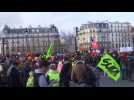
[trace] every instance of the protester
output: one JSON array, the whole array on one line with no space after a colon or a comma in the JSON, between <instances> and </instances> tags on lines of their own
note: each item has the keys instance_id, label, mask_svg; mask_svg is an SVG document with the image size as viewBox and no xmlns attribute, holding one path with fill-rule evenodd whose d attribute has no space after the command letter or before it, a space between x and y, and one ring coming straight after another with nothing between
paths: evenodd
<instances>
[{"instance_id":1,"label":"protester","mask_svg":"<svg viewBox=\"0 0 134 100\"><path fill-rule=\"evenodd\" d=\"M6 87L7 85L6 70L4 65L0 65L0 87Z\"/></svg>"},{"instance_id":2,"label":"protester","mask_svg":"<svg viewBox=\"0 0 134 100\"><path fill-rule=\"evenodd\" d=\"M134 67L133 68L134 63L134 59L130 58L128 58L128 68L127 66L128 72L128 79L129 81L133 81L134 79L133 80Z\"/></svg>"},{"instance_id":3,"label":"protester","mask_svg":"<svg viewBox=\"0 0 134 100\"><path fill-rule=\"evenodd\" d=\"M51 63L50 68L47 74L48 75L50 82L51 80L52 87L59 87L60 75L58 71L57 70L56 64L52 64Z\"/></svg>"},{"instance_id":4,"label":"protester","mask_svg":"<svg viewBox=\"0 0 134 100\"><path fill-rule=\"evenodd\" d=\"M21 86L20 81L20 76L18 68L17 70L17 65L16 61L13 60L11 63L11 66L9 68L7 72L7 78L8 84L7 82L8 86L9 87L20 87Z\"/></svg>"},{"instance_id":5,"label":"protester","mask_svg":"<svg viewBox=\"0 0 134 100\"><path fill-rule=\"evenodd\" d=\"M65 57L63 63L63 67L60 74L60 86L67 87L69 87L69 82L71 78L71 65L69 61L68 57Z\"/></svg>"},{"instance_id":6,"label":"protester","mask_svg":"<svg viewBox=\"0 0 134 100\"><path fill-rule=\"evenodd\" d=\"M94 74L93 73L90 68L89 69L83 61L78 61L72 71L72 74L71 79L74 83L72 84L75 84L74 87L76 86L77 87L96 87L96 78Z\"/></svg>"},{"instance_id":7,"label":"protester","mask_svg":"<svg viewBox=\"0 0 134 100\"><path fill-rule=\"evenodd\" d=\"M19 54L0 56L0 86L17 87L99 87L101 76L101 74L104 74L104 71L96 65L100 62L102 55L104 54L98 54L94 56L90 55L90 53L86 52L82 53L78 52L74 53L67 53L63 55L52 55L49 51L49 56L46 58L47 55L44 55L38 54L38 56L34 54L30 53L28 53L25 57L25 54ZM124 54L123 56L120 55L116 52L110 52L106 52L113 57L120 66L121 70L122 78L122 80L128 80L132 81L133 80L134 66L133 68L134 61L133 59L129 59L133 57L128 57L128 54Z\"/></svg>"},{"instance_id":8,"label":"protester","mask_svg":"<svg viewBox=\"0 0 134 100\"><path fill-rule=\"evenodd\" d=\"M34 70L32 68L32 63L31 63L27 61L25 63L24 61L24 65L23 68L24 66L23 70L22 74L23 72L23 80L22 78L23 85L25 88L27 81L28 80L30 71Z\"/></svg>"},{"instance_id":9,"label":"protester","mask_svg":"<svg viewBox=\"0 0 134 100\"><path fill-rule=\"evenodd\" d=\"M28 79L27 83L27 87L29 87L33 87L29 86L29 84L32 85L30 84L34 85L32 86L35 87L49 87L49 79L47 75L47 74L49 67L48 68L49 65L47 61L40 61L40 63L39 68L35 70L29 73L31 74L29 75L33 77L29 77L30 79ZM31 75L32 72L34 73L32 74ZM32 81L32 83L31 83L31 79Z\"/></svg>"}]
</instances>

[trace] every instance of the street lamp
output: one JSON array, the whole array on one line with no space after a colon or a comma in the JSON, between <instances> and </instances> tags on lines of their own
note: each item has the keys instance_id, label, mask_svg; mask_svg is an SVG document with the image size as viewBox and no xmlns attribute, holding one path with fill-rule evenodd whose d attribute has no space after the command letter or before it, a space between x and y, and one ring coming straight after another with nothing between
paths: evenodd
<instances>
[{"instance_id":1,"label":"street lamp","mask_svg":"<svg viewBox=\"0 0 134 100\"><path fill-rule=\"evenodd\" d=\"M5 53L5 47L4 49L5 45L4 47L5 43L5 39L6 38L2 37L2 52L4 57Z\"/></svg>"},{"instance_id":2,"label":"street lamp","mask_svg":"<svg viewBox=\"0 0 134 100\"><path fill-rule=\"evenodd\" d=\"M76 35L75 36L75 51L77 51L78 50L77 45L77 40L78 34L79 30L78 32L78 27L76 27L75 30Z\"/></svg>"},{"instance_id":3,"label":"street lamp","mask_svg":"<svg viewBox=\"0 0 134 100\"><path fill-rule=\"evenodd\" d=\"M24 32L26 32L25 36L26 40L26 45L27 45L26 49L27 53L29 51L28 46L29 46L28 43L28 31L26 27L26 31Z\"/></svg>"},{"instance_id":4,"label":"street lamp","mask_svg":"<svg viewBox=\"0 0 134 100\"><path fill-rule=\"evenodd\" d=\"M9 43L7 39L6 44L7 44L6 48L8 55L9 53Z\"/></svg>"},{"instance_id":5,"label":"street lamp","mask_svg":"<svg viewBox=\"0 0 134 100\"><path fill-rule=\"evenodd\" d=\"M5 44L7 44L9 42L5 40L5 37L2 37L2 53L4 57L5 53Z\"/></svg>"}]
</instances>

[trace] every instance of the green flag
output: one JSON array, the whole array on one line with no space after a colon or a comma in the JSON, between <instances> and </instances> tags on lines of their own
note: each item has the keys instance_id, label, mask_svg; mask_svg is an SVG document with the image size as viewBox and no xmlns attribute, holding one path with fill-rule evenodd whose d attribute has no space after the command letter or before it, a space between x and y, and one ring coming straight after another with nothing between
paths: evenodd
<instances>
[{"instance_id":1,"label":"green flag","mask_svg":"<svg viewBox=\"0 0 134 100\"><path fill-rule=\"evenodd\" d=\"M53 52L53 48L52 43L49 47L48 51L47 52L46 59L52 56Z\"/></svg>"},{"instance_id":2,"label":"green flag","mask_svg":"<svg viewBox=\"0 0 134 100\"><path fill-rule=\"evenodd\" d=\"M103 55L100 61L97 66L103 70L103 71L107 73L109 77L116 81L120 78L121 74L120 66L114 58L107 53Z\"/></svg>"}]
</instances>

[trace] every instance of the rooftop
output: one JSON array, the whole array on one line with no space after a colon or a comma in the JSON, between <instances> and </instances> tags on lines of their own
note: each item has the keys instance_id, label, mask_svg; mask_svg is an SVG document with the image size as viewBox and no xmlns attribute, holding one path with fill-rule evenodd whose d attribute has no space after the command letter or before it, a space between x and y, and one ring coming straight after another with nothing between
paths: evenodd
<instances>
[{"instance_id":1,"label":"rooftop","mask_svg":"<svg viewBox=\"0 0 134 100\"><path fill-rule=\"evenodd\" d=\"M16 28L12 28L7 25L6 24L3 28L2 26L2 31L5 33L26 33L24 32L33 33L31 32L38 33L48 33L48 32L52 33L50 32L54 33L58 33L58 30L56 26L52 25L49 27L42 27L39 25L36 27L32 27L30 24L29 26L24 28L22 27Z\"/></svg>"}]
</instances>

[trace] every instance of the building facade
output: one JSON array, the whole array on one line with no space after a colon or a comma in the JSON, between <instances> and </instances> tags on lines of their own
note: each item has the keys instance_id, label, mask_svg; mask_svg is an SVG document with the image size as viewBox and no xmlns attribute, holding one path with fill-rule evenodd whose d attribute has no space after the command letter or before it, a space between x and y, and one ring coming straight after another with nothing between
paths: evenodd
<instances>
[{"instance_id":1,"label":"building facade","mask_svg":"<svg viewBox=\"0 0 134 100\"><path fill-rule=\"evenodd\" d=\"M118 51L120 51L120 48L129 47L133 47L132 36L133 32L132 34L132 27L130 23L126 22L121 22L123 23L119 22L109 22L109 36L110 44L109 44L111 48L113 48L117 50Z\"/></svg>"},{"instance_id":2,"label":"building facade","mask_svg":"<svg viewBox=\"0 0 134 100\"><path fill-rule=\"evenodd\" d=\"M75 36L70 34L70 35L67 36L66 43L67 47L67 51L71 53L75 52Z\"/></svg>"},{"instance_id":3,"label":"building facade","mask_svg":"<svg viewBox=\"0 0 134 100\"><path fill-rule=\"evenodd\" d=\"M108 23L100 22L92 23L94 22L90 22L86 24L84 24L81 26L80 27L80 28L76 36L77 43L78 49L85 48L83 49L89 50L92 42L95 38L97 42L98 41L102 47L106 47L110 46L108 44L109 42L108 37L109 39L108 34Z\"/></svg>"},{"instance_id":4,"label":"building facade","mask_svg":"<svg viewBox=\"0 0 134 100\"><path fill-rule=\"evenodd\" d=\"M132 33L131 36L133 48L133 52L134 50L134 27L132 27L131 30Z\"/></svg>"},{"instance_id":5,"label":"building facade","mask_svg":"<svg viewBox=\"0 0 134 100\"><path fill-rule=\"evenodd\" d=\"M79 29L79 30L76 35L77 41L78 50L80 50L80 48L83 48L87 50L90 50L90 47L93 39L97 39L96 40L100 45L100 46L105 48L106 49L111 49L111 48L116 50L119 51L120 51L120 48L125 47L133 47L133 41L132 36L133 32L132 31L132 27L130 23L126 22L111 22L106 21L102 22L90 22L86 24L81 25Z\"/></svg>"},{"instance_id":6,"label":"building facade","mask_svg":"<svg viewBox=\"0 0 134 100\"><path fill-rule=\"evenodd\" d=\"M3 32L5 39L8 43L6 50L7 52L13 54L11 53L22 52L22 53L29 52L35 52L33 53L37 52L38 53L47 52L49 45L52 44L54 45L54 51L57 52L58 52L59 49L58 48L60 44L60 38L58 30L56 26L52 25L48 28L39 26L35 28L35 27L30 26L27 28L10 28L9 26L5 25L5 28L4 26Z\"/></svg>"}]
</instances>

